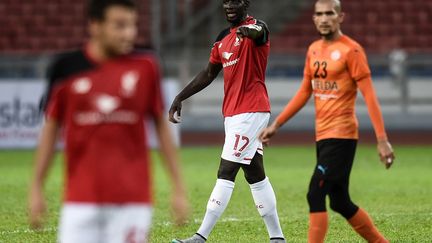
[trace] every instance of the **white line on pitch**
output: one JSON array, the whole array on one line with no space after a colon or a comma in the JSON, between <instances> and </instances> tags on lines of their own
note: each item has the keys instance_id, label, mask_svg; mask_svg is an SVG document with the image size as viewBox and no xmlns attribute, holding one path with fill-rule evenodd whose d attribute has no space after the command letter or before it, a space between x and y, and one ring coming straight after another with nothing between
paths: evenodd
<instances>
[{"instance_id":1,"label":"white line on pitch","mask_svg":"<svg viewBox=\"0 0 432 243\"><path fill-rule=\"evenodd\" d=\"M43 232L57 232L57 227L49 227L39 230L24 229L20 229L9 231L0 231L0 235L19 234L23 234ZM217 222L223 223L234 222L245 222L258 220L259 218L254 219L252 218L242 218L230 217L226 217L221 219ZM386 213L382 214L378 214L375 216L382 216L386 217L393 216L401 216L414 215L416 214L408 213ZM164 221L166 222L155 223L154 226L170 226L174 224L170 221ZM190 222L197 223L201 223L203 219L194 219ZM279 218L282 219L294 219L291 217L287 216L283 216ZM428 213L425 215L432 215L432 213Z\"/></svg>"},{"instance_id":2,"label":"white line on pitch","mask_svg":"<svg viewBox=\"0 0 432 243\"><path fill-rule=\"evenodd\" d=\"M247 218L241 219L234 217L226 217L228 218L223 218L218 221L218 223L236 222L241 222L254 221L254 219ZM157 226L168 226L173 225L173 223L169 221L164 222L154 224ZM193 219L195 220L191 220L191 222L196 223L201 223L202 221L202 219Z\"/></svg>"},{"instance_id":3,"label":"white line on pitch","mask_svg":"<svg viewBox=\"0 0 432 243\"><path fill-rule=\"evenodd\" d=\"M10 231L1 231L0 234L1 235L15 234L32 233L49 232L56 232L57 230L57 228L55 227L49 227L39 230L23 229L19 230L21 229Z\"/></svg>"},{"instance_id":4,"label":"white line on pitch","mask_svg":"<svg viewBox=\"0 0 432 243\"><path fill-rule=\"evenodd\" d=\"M9 231L2 231L1 230L0 235L21 234L41 233L57 232L57 228L55 227L49 227L39 230L24 229L20 229ZM223 218L219 220L220 223L233 222L242 222L251 221L254 219L241 219L233 217L229 217L227 218ZM169 226L173 225L173 223L169 221L164 222L156 223L155 222L155 226ZM195 219L191 222L197 223L201 223L201 219Z\"/></svg>"}]
</instances>

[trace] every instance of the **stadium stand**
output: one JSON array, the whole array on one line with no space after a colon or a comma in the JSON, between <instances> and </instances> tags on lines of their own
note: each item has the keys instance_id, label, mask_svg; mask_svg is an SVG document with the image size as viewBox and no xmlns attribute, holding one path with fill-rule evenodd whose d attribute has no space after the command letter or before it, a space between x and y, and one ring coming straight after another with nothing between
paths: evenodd
<instances>
[{"instance_id":1,"label":"stadium stand","mask_svg":"<svg viewBox=\"0 0 432 243\"><path fill-rule=\"evenodd\" d=\"M3 53L13 53L32 54L49 52L73 48L81 45L82 41L86 34L85 24L86 20L84 14L86 1L82 0L73 1L59 0L37 0L27 1L3 0L0 3L0 44L0 51ZM140 14L142 22L148 22L150 13L149 5L149 1L144 0L140 2ZM149 40L149 25L141 24L140 29L141 33L139 43L147 43Z\"/></svg>"},{"instance_id":2,"label":"stadium stand","mask_svg":"<svg viewBox=\"0 0 432 243\"><path fill-rule=\"evenodd\" d=\"M62 0L37 0L27 1L1 0L0 5L0 51L7 53L41 53L49 51L55 51L79 46L85 36L85 19L82 13L85 11L85 0L70 1ZM403 1L393 0L381 0L369 1L352 0L342 2L347 13L344 29L345 33L350 35L361 43L369 52L380 53L387 53L394 48L402 48L412 53L425 52L432 52L432 24L432 2L420 0ZM310 4L303 4L293 0L290 7L285 1L275 0L271 5L280 7L274 10L279 14L271 14L267 3L255 2L253 8L253 12L267 19L273 30L273 52L280 53L304 53L304 49L312 40L316 39L316 32L311 25L311 15L313 9ZM140 44L148 45L150 42L151 0L142 0L140 4ZM177 18L180 25L185 22L185 0L179 0L177 4ZM206 0L192 0L192 13L195 14L208 6L210 1ZM280 8L285 5L294 10L286 13L294 18L293 22L282 14ZM168 1L161 1L162 12L166 11ZM166 31L167 20L162 19L162 30ZM208 47L208 40L204 40L199 46ZM282 27L274 27L282 24Z\"/></svg>"},{"instance_id":3,"label":"stadium stand","mask_svg":"<svg viewBox=\"0 0 432 243\"><path fill-rule=\"evenodd\" d=\"M355 0L353 1L343 1L343 6L346 16L343 28L344 32L360 42L369 52L380 53L387 53L393 49L403 49L411 53L428 52L432 52L432 47L430 44L432 40L432 26L430 23L432 20L432 2L420 0L403 1L395 0L385 0L363 1ZM314 8L308 7L295 21L287 23L284 29L273 38L273 46L277 52L303 52L306 45L312 40L316 38L316 32L311 26L311 15Z\"/></svg>"},{"instance_id":4,"label":"stadium stand","mask_svg":"<svg viewBox=\"0 0 432 243\"><path fill-rule=\"evenodd\" d=\"M431 91L432 63L432 0L414 0L407 1L395 0L342 0L344 10L347 14L343 27L344 32L360 42L366 49L376 84L377 92L381 99L383 111L391 129L431 129L432 101ZM86 0L34 0L28 1L0 0L0 79L22 81L33 79L43 80L48 65L54 53L81 46L86 35L86 21L84 14ZM219 0L140 0L140 32L139 45L151 45L152 40L156 40L163 61L165 77L173 78L179 81L180 86L184 86L208 61L209 50L218 33L227 26ZM272 102L272 109L275 114L280 111L296 90L300 81L304 63L304 56L307 46L318 37L312 23L313 4L314 0L283 0L261 1L252 1L250 14L266 21L270 28L272 47L267 72L268 89ZM223 123L220 113L223 91L222 83L220 79L202 93L190 99L185 107L183 130L220 130ZM407 78L404 82L397 80L389 70L389 53L395 49L402 49L408 52L405 66ZM289 129L307 130L312 128L307 124L313 117L313 108L310 103L304 110L303 119L294 120ZM360 99L359 118L364 129L369 129L367 111Z\"/></svg>"}]
</instances>

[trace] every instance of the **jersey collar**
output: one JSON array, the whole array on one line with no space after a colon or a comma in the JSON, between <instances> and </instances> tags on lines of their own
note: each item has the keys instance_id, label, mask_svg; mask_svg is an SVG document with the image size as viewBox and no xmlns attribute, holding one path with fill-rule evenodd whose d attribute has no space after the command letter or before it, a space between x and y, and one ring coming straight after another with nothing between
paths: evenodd
<instances>
[{"instance_id":1,"label":"jersey collar","mask_svg":"<svg viewBox=\"0 0 432 243\"><path fill-rule=\"evenodd\" d=\"M322 46L326 47L332 45L332 44L340 41L344 39L345 37L345 35L341 34L343 35L341 35L336 39L329 41L327 41L323 39L321 39L321 42Z\"/></svg>"}]
</instances>

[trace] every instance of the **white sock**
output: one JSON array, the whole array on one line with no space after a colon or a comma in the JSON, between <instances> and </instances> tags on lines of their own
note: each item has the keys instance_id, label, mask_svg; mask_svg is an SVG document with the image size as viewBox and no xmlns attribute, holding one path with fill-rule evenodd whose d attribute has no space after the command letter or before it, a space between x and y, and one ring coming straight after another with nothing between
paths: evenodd
<instances>
[{"instance_id":1,"label":"white sock","mask_svg":"<svg viewBox=\"0 0 432 243\"><path fill-rule=\"evenodd\" d=\"M228 204L232 194L234 187L235 183L227 180L218 179L214 188L211 195L207 205L207 210L204 217L203 221L200 227L197 232L199 234L207 239L215 224L226 208Z\"/></svg>"},{"instance_id":2,"label":"white sock","mask_svg":"<svg viewBox=\"0 0 432 243\"><path fill-rule=\"evenodd\" d=\"M265 223L267 230L269 234L270 238L284 238L284 236L280 224L277 212L276 203L276 199L275 194L268 178L266 177L263 181L256 183L250 185L251 190L253 198L259 213L262 217Z\"/></svg>"}]
</instances>

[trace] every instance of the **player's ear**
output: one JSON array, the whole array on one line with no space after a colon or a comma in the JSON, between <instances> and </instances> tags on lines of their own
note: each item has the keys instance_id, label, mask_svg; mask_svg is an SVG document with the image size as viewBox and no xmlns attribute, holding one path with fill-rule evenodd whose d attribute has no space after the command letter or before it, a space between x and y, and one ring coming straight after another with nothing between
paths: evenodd
<instances>
[{"instance_id":1,"label":"player's ear","mask_svg":"<svg viewBox=\"0 0 432 243\"><path fill-rule=\"evenodd\" d=\"M317 24L318 18L315 14L315 12L312 16L312 20L315 25Z\"/></svg>"},{"instance_id":2,"label":"player's ear","mask_svg":"<svg viewBox=\"0 0 432 243\"><path fill-rule=\"evenodd\" d=\"M339 22L338 20L339 24L343 23L345 17L345 13L344 12L340 12L339 15L338 19L339 17Z\"/></svg>"},{"instance_id":3,"label":"player's ear","mask_svg":"<svg viewBox=\"0 0 432 243\"><path fill-rule=\"evenodd\" d=\"M91 37L95 37L99 35L100 29L100 22L95 20L89 20L88 25L88 30L89 34Z\"/></svg>"}]
</instances>

